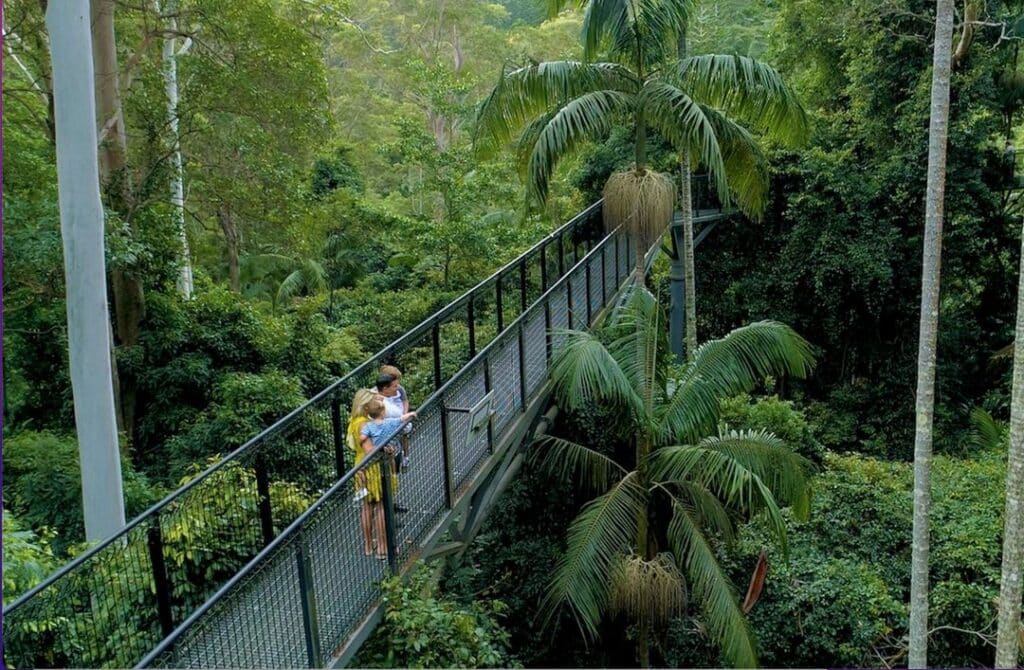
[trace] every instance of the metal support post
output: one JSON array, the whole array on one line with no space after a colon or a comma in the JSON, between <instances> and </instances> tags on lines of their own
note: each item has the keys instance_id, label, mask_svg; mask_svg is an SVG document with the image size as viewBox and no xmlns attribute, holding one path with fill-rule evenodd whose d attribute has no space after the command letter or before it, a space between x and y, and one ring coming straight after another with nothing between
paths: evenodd
<instances>
[{"instance_id":1,"label":"metal support post","mask_svg":"<svg viewBox=\"0 0 1024 670\"><path fill-rule=\"evenodd\" d=\"M453 508L455 503L454 496L455 492L453 484L453 476L451 446L448 427L448 411L445 407L444 397L440 398L440 424L442 443L442 461L444 476L443 482L446 502L449 509Z\"/></svg>"},{"instance_id":2,"label":"metal support post","mask_svg":"<svg viewBox=\"0 0 1024 670\"><path fill-rule=\"evenodd\" d=\"M331 417L334 451L337 477L341 479L344 475L346 471L345 464L345 438L341 413L340 400L336 397L332 400L331 407Z\"/></svg>"},{"instance_id":3,"label":"metal support post","mask_svg":"<svg viewBox=\"0 0 1024 670\"><path fill-rule=\"evenodd\" d=\"M171 588L166 568L159 512L152 520L152 524L148 529L147 534L148 546L153 574L158 616L163 636L169 636L174 629L171 601Z\"/></svg>"},{"instance_id":4,"label":"metal support post","mask_svg":"<svg viewBox=\"0 0 1024 670\"><path fill-rule=\"evenodd\" d=\"M270 499L269 486L269 477L264 463L262 457L259 457L255 466L255 470L258 498L258 505L260 522L264 543L269 544L274 538L272 511Z\"/></svg>"},{"instance_id":5,"label":"metal support post","mask_svg":"<svg viewBox=\"0 0 1024 670\"><path fill-rule=\"evenodd\" d=\"M499 274L496 283L495 295L496 301L496 316L497 334L499 334L503 331L504 327L503 302L502 298L503 290L503 276Z\"/></svg>"},{"instance_id":6,"label":"metal support post","mask_svg":"<svg viewBox=\"0 0 1024 670\"><path fill-rule=\"evenodd\" d=\"M435 391L439 389L442 385L441 347L440 342L440 325L438 321L434 321L432 328L432 342L433 364Z\"/></svg>"},{"instance_id":7,"label":"metal support post","mask_svg":"<svg viewBox=\"0 0 1024 670\"><path fill-rule=\"evenodd\" d=\"M310 668L324 668L320 650L321 645L314 585L310 560L304 547L305 543L304 537L300 534L296 542L296 560L298 575L301 607L308 663Z\"/></svg>"},{"instance_id":8,"label":"metal support post","mask_svg":"<svg viewBox=\"0 0 1024 670\"><path fill-rule=\"evenodd\" d=\"M469 359L472 359L476 354L475 318L474 308L475 298L474 294L470 293L467 305L467 319L469 346Z\"/></svg>"},{"instance_id":9,"label":"metal support post","mask_svg":"<svg viewBox=\"0 0 1024 670\"><path fill-rule=\"evenodd\" d=\"M395 519L394 504L391 486L391 459L381 451L379 457L379 463L382 474L382 503L384 507L386 546L389 566L392 574L398 574L397 552L395 536Z\"/></svg>"}]
</instances>

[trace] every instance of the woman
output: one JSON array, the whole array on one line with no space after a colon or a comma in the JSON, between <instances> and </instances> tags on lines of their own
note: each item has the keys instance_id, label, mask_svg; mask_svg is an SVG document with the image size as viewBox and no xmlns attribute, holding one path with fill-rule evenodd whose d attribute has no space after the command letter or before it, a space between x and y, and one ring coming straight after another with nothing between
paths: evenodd
<instances>
[{"instance_id":1,"label":"woman","mask_svg":"<svg viewBox=\"0 0 1024 670\"><path fill-rule=\"evenodd\" d=\"M364 539L364 555L371 556L376 552L378 558L386 558L386 547L382 498L381 472L379 464L375 464L358 472L355 478L356 500L361 499L360 521ZM367 453L363 448L361 430L370 419L367 413L367 405L381 396L369 389L360 389L354 394L346 435L346 441L353 454L353 463L357 465Z\"/></svg>"}]
</instances>

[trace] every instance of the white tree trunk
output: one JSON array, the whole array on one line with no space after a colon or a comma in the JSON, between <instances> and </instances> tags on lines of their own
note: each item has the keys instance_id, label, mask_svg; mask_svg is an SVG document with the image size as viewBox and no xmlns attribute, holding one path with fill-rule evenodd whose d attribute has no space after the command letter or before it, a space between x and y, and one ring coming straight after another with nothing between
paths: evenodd
<instances>
[{"instance_id":1,"label":"white tree trunk","mask_svg":"<svg viewBox=\"0 0 1024 670\"><path fill-rule=\"evenodd\" d=\"M938 321L947 137L948 131L953 12L953 0L937 0L936 28L933 61L925 223L920 314L914 467L913 523L909 635L909 668L923 668L927 666L929 569L929 520L936 347Z\"/></svg>"},{"instance_id":2,"label":"white tree trunk","mask_svg":"<svg viewBox=\"0 0 1024 670\"><path fill-rule=\"evenodd\" d=\"M99 541L122 528L125 522L120 461L111 376L109 328L104 251L104 212L100 201L89 0L64 0L49 3L45 19L49 33L54 86L58 188L65 270L70 370L80 454L86 539Z\"/></svg>"},{"instance_id":3,"label":"white tree trunk","mask_svg":"<svg viewBox=\"0 0 1024 670\"><path fill-rule=\"evenodd\" d=\"M1013 358L1013 380L1011 406L1010 439L1008 461L1004 536L1000 590L995 666L1003 669L1019 666L1022 587L1022 571L1024 567L1024 346L1015 346ZM1022 231L1022 254L1019 280L1015 343L1024 343L1024 231Z\"/></svg>"},{"instance_id":4,"label":"white tree trunk","mask_svg":"<svg viewBox=\"0 0 1024 670\"><path fill-rule=\"evenodd\" d=\"M181 267L176 287L186 299L190 298L194 288L188 241L185 228L184 207L183 168L179 134L178 107L178 85L176 61L176 38L170 34L164 39L163 56L165 87L168 104L168 120L173 142L172 167L171 201L181 245ZM177 19L172 16L169 20L169 27L173 31L177 31ZM168 10L173 12L176 8L173 1L167 4ZM156 6L160 12L160 6L157 1Z\"/></svg>"},{"instance_id":5,"label":"white tree trunk","mask_svg":"<svg viewBox=\"0 0 1024 670\"><path fill-rule=\"evenodd\" d=\"M681 209L683 228L683 249L678 251L682 254L684 273L685 333L685 348L687 361L692 361L697 347L696 316L695 266L694 251L694 230L691 176L689 152L684 150L680 163L681 187Z\"/></svg>"}]
</instances>

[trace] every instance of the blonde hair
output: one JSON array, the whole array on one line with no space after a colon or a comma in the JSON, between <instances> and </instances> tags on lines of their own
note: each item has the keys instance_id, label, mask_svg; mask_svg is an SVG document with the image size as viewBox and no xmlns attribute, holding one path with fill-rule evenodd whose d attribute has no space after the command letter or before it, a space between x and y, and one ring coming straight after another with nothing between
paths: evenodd
<instances>
[{"instance_id":1,"label":"blonde hair","mask_svg":"<svg viewBox=\"0 0 1024 670\"><path fill-rule=\"evenodd\" d=\"M372 389L362 388L355 392L352 402L350 415L351 417L368 416L366 409L366 405L371 401L375 399L377 394Z\"/></svg>"},{"instance_id":2,"label":"blonde hair","mask_svg":"<svg viewBox=\"0 0 1024 670\"><path fill-rule=\"evenodd\" d=\"M382 402L375 397L364 405L364 410L367 416L373 419L381 418L385 411L384 403Z\"/></svg>"},{"instance_id":3,"label":"blonde hair","mask_svg":"<svg viewBox=\"0 0 1024 670\"><path fill-rule=\"evenodd\" d=\"M379 373L393 376L397 381L401 382L402 376L402 372L396 367L392 365L384 365L379 368Z\"/></svg>"}]
</instances>

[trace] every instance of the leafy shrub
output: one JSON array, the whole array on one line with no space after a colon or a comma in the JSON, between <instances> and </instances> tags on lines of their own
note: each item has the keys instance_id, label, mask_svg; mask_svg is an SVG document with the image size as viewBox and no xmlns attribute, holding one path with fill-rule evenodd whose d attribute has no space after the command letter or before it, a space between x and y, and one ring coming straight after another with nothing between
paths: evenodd
<instances>
[{"instance_id":1,"label":"leafy shrub","mask_svg":"<svg viewBox=\"0 0 1024 670\"><path fill-rule=\"evenodd\" d=\"M22 523L37 529L48 527L56 531L51 543L55 552L60 555L71 545L84 540L85 534L81 497L81 479L78 444L74 438L66 438L47 432L24 432L4 437L3 461L6 484L3 493L5 507L15 512ZM125 458L121 464L126 513L129 518L142 512L159 498L159 491L151 486L146 476L137 472Z\"/></svg>"},{"instance_id":2,"label":"leafy shrub","mask_svg":"<svg viewBox=\"0 0 1024 670\"><path fill-rule=\"evenodd\" d=\"M33 587L47 577L56 567L56 561L50 545L53 533L44 528L38 532L23 529L22 524L14 514L5 508L2 513L3 537L2 551L3 573L3 601L5 605Z\"/></svg>"},{"instance_id":3,"label":"leafy shrub","mask_svg":"<svg viewBox=\"0 0 1024 670\"><path fill-rule=\"evenodd\" d=\"M468 605L437 597L433 592L429 568L419 567L406 585L399 577L384 581L383 601L386 609L383 622L362 650L355 665L362 667L454 668L515 667L508 651L508 635L498 622L507 609L501 601L493 600L483 602L475 601Z\"/></svg>"}]
</instances>

